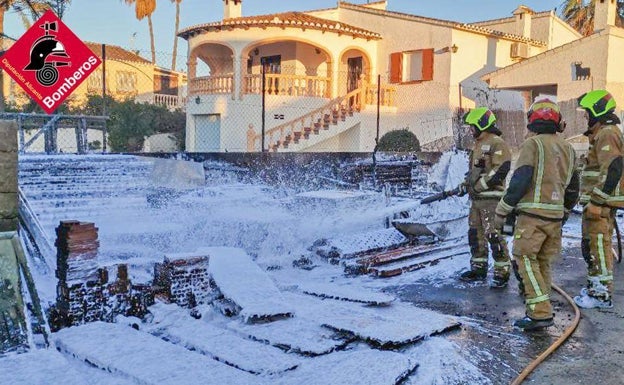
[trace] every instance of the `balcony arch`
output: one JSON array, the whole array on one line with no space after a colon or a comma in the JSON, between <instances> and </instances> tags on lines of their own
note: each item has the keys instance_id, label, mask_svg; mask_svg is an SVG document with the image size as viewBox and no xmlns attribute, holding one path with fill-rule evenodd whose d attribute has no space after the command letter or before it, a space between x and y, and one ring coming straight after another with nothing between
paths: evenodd
<instances>
[{"instance_id":1,"label":"balcony arch","mask_svg":"<svg viewBox=\"0 0 624 385\"><path fill-rule=\"evenodd\" d=\"M371 64L372 62L369 56L365 51L358 47L353 46L346 48L340 53L338 67L339 76L338 87L338 94L345 94L361 87L362 85L371 83L371 75L372 71Z\"/></svg>"},{"instance_id":2,"label":"balcony arch","mask_svg":"<svg viewBox=\"0 0 624 385\"><path fill-rule=\"evenodd\" d=\"M265 69L267 93L293 96L304 96L328 98L332 97L332 77L333 55L329 50L309 40L300 38L283 36L255 41L242 49L241 54L241 64L247 63L241 66L243 83L242 94L257 94L261 92L261 85L262 69Z\"/></svg>"},{"instance_id":3,"label":"balcony arch","mask_svg":"<svg viewBox=\"0 0 624 385\"><path fill-rule=\"evenodd\" d=\"M188 67L189 83L189 96L201 94L224 94L233 93L235 84L234 79L234 75L236 66L234 62L235 52L233 48L227 44L220 42L203 42L190 50ZM198 60L207 66L207 73L198 72Z\"/></svg>"}]
</instances>

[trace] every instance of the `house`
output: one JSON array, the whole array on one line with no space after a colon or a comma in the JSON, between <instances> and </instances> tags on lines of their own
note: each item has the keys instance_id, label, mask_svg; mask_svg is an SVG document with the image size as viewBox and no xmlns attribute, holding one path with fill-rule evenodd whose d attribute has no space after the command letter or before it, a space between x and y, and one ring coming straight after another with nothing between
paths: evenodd
<instances>
[{"instance_id":1,"label":"house","mask_svg":"<svg viewBox=\"0 0 624 385\"><path fill-rule=\"evenodd\" d=\"M621 117L624 105L624 73L621 68L624 57L624 29L616 26L617 2L613 0L596 0L595 5L594 31L592 35L574 40L566 44L561 45L526 60L497 70L482 77L493 90L514 90L523 94L526 108L539 94L553 95L562 109L562 115L567 122L566 135L572 137L586 131L586 122L582 112L577 110L577 97L593 89L606 89L612 93L617 103L617 114Z\"/></svg>"},{"instance_id":2,"label":"house","mask_svg":"<svg viewBox=\"0 0 624 385\"><path fill-rule=\"evenodd\" d=\"M91 42L86 42L87 47L103 60L103 64L76 89L70 98L70 103L79 104L83 102L88 94L102 95L104 91L115 99L122 100L130 98L138 101L163 105L171 109L183 108L186 96L186 74L159 67L135 53L118 46ZM6 100L19 106L28 102L28 96L12 79L5 87ZM103 79L104 70L106 74L105 89Z\"/></svg>"},{"instance_id":3,"label":"house","mask_svg":"<svg viewBox=\"0 0 624 385\"><path fill-rule=\"evenodd\" d=\"M338 0L337 7L303 12L291 12L242 17L242 0L222 0L224 8L223 20L185 28L178 35L188 41L189 97L187 103L187 151L360 151L369 152L374 149L377 132L377 102L379 98L379 136L394 129L408 128L425 144L449 137L461 109L484 103L490 103L487 85L479 77L578 39L580 35L551 11L537 13L522 5L515 10L513 17L468 24L413 15L388 10L388 0L359 5ZM515 106L521 104L523 98L510 91L509 96ZM265 90L262 94L263 73Z\"/></svg>"}]
</instances>

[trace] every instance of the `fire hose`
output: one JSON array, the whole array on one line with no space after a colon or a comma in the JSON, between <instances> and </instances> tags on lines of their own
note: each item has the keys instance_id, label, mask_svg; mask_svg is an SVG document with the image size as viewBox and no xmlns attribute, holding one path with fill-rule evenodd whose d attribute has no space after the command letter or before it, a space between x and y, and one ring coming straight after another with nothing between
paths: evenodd
<instances>
[{"instance_id":1,"label":"fire hose","mask_svg":"<svg viewBox=\"0 0 624 385\"><path fill-rule=\"evenodd\" d=\"M535 359L527 365L524 369L513 381L510 385L520 385L526 378L530 374L547 358L571 336L576 329L580 321L580 310L569 295L555 284L552 284L552 288L565 298L575 311L575 317L572 323L557 340Z\"/></svg>"}]
</instances>

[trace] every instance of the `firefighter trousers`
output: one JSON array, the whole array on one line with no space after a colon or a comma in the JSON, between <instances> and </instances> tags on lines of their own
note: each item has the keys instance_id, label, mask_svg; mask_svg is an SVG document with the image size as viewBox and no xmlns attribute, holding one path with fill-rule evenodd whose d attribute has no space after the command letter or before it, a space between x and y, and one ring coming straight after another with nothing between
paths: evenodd
<instances>
[{"instance_id":1,"label":"firefighter trousers","mask_svg":"<svg viewBox=\"0 0 624 385\"><path fill-rule=\"evenodd\" d=\"M495 211L498 200L494 199L485 199L481 200L472 200L469 216L469 226L468 237L471 254L470 264L471 270L486 273L488 269L488 244L494 260L494 276L508 281L510 270L510 261L508 247L505 238L497 233L494 228L494 223Z\"/></svg>"},{"instance_id":2,"label":"firefighter trousers","mask_svg":"<svg viewBox=\"0 0 624 385\"><path fill-rule=\"evenodd\" d=\"M581 249L588 268L588 284L587 289L589 295L606 301L611 299L613 287L613 264L614 258L612 246L612 239L614 230L615 210L604 206L600 216L596 218L587 218L586 212L583 212L582 225L582 238Z\"/></svg>"},{"instance_id":3,"label":"firefighter trousers","mask_svg":"<svg viewBox=\"0 0 624 385\"><path fill-rule=\"evenodd\" d=\"M526 310L526 315L536 320L553 318L552 308L550 297L552 280L551 275L551 266L554 260L561 254L561 221L550 221L526 215L520 213L517 218L516 227L514 234L514 242L512 254L524 287L524 294Z\"/></svg>"}]
</instances>

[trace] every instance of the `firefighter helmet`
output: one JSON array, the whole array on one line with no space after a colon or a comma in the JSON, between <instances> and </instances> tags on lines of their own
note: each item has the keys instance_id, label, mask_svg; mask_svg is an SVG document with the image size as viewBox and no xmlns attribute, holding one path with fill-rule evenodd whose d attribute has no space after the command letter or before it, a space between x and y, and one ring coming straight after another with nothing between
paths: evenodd
<instances>
[{"instance_id":1,"label":"firefighter helmet","mask_svg":"<svg viewBox=\"0 0 624 385\"><path fill-rule=\"evenodd\" d=\"M484 131L493 126L497 119L493 112L486 107L480 107L472 110L465 114L463 119L466 124L474 126L480 131Z\"/></svg>"},{"instance_id":2,"label":"firefighter helmet","mask_svg":"<svg viewBox=\"0 0 624 385\"><path fill-rule=\"evenodd\" d=\"M547 98L536 100L530 107L527 113L528 122L529 124L533 123L537 121L548 122L552 122L559 125L561 121L561 115L559 107L556 103Z\"/></svg>"},{"instance_id":3,"label":"firefighter helmet","mask_svg":"<svg viewBox=\"0 0 624 385\"><path fill-rule=\"evenodd\" d=\"M579 105L587 111L590 115L590 117L597 118L606 114L614 111L616 107L616 103L612 95L605 90L594 90L582 95L578 99Z\"/></svg>"}]
</instances>

